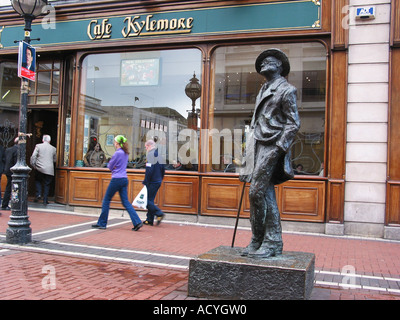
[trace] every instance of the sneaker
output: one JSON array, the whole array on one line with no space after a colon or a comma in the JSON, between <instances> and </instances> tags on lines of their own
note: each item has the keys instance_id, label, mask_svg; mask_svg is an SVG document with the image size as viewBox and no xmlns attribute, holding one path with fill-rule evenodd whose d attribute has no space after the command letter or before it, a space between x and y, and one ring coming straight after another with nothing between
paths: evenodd
<instances>
[{"instance_id":1,"label":"sneaker","mask_svg":"<svg viewBox=\"0 0 400 320\"><path fill-rule=\"evenodd\" d=\"M35 197L34 201L35 203L39 201L40 199L41 201L41 196L36 196L38 197Z\"/></svg>"},{"instance_id":2,"label":"sneaker","mask_svg":"<svg viewBox=\"0 0 400 320\"><path fill-rule=\"evenodd\" d=\"M164 219L165 215L165 214L160 215L162 216L157 216L157 220L156 218L157 222L156 224L157 226L160 225L161 221Z\"/></svg>"},{"instance_id":3,"label":"sneaker","mask_svg":"<svg viewBox=\"0 0 400 320\"><path fill-rule=\"evenodd\" d=\"M8 206L6 207L1 207L1 210L10 210L12 209Z\"/></svg>"},{"instance_id":4,"label":"sneaker","mask_svg":"<svg viewBox=\"0 0 400 320\"><path fill-rule=\"evenodd\" d=\"M134 231L138 231L143 225L143 224L141 221L140 223L133 227L132 230Z\"/></svg>"},{"instance_id":5,"label":"sneaker","mask_svg":"<svg viewBox=\"0 0 400 320\"><path fill-rule=\"evenodd\" d=\"M147 220L146 220L142 223L145 225L153 226L153 222L151 222Z\"/></svg>"},{"instance_id":6,"label":"sneaker","mask_svg":"<svg viewBox=\"0 0 400 320\"><path fill-rule=\"evenodd\" d=\"M92 228L99 229L106 229L106 227L99 226L98 224L94 224L93 226L92 224Z\"/></svg>"}]
</instances>

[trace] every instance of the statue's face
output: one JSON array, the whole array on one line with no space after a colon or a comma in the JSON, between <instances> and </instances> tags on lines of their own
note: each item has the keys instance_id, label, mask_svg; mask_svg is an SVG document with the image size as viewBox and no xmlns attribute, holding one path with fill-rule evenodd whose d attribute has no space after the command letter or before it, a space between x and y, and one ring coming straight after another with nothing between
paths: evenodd
<instances>
[{"instance_id":1,"label":"statue's face","mask_svg":"<svg viewBox=\"0 0 400 320\"><path fill-rule=\"evenodd\" d=\"M272 56L269 56L265 58L261 64L261 68L260 73L264 74L265 73L271 74L280 73L281 71L281 66L282 64L280 60Z\"/></svg>"}]
</instances>

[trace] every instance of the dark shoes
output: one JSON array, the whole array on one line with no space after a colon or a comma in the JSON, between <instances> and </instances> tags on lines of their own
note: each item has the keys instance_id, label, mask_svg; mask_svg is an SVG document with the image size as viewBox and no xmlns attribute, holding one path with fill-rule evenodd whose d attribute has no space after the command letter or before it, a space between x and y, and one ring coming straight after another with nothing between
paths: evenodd
<instances>
[{"instance_id":1,"label":"dark shoes","mask_svg":"<svg viewBox=\"0 0 400 320\"><path fill-rule=\"evenodd\" d=\"M143 228L143 223L141 222L139 223L131 229L134 231L138 231L142 226ZM99 226L96 222L96 224L92 224L92 228L95 229L101 229L103 230L108 228L106 227Z\"/></svg>"},{"instance_id":2,"label":"dark shoes","mask_svg":"<svg viewBox=\"0 0 400 320\"><path fill-rule=\"evenodd\" d=\"M275 256L277 255L275 249L271 248L265 248L261 247L256 251L252 253L250 253L247 255L251 258L260 259L264 259Z\"/></svg>"},{"instance_id":3,"label":"dark shoes","mask_svg":"<svg viewBox=\"0 0 400 320\"><path fill-rule=\"evenodd\" d=\"M96 224L91 226L93 227L91 228L100 229L106 229L106 227L98 226L100 225Z\"/></svg>"},{"instance_id":4,"label":"dark shoes","mask_svg":"<svg viewBox=\"0 0 400 320\"><path fill-rule=\"evenodd\" d=\"M241 252L241 256L247 256L254 253L260 248L261 244L262 243L257 242L252 240L250 244Z\"/></svg>"},{"instance_id":5,"label":"dark shoes","mask_svg":"<svg viewBox=\"0 0 400 320\"><path fill-rule=\"evenodd\" d=\"M42 198L41 196L36 196L34 200L35 203L39 202ZM43 199L43 204L45 205L49 204L48 200L47 199Z\"/></svg>"},{"instance_id":6,"label":"dark shoes","mask_svg":"<svg viewBox=\"0 0 400 320\"><path fill-rule=\"evenodd\" d=\"M252 241L241 253L242 256L247 256L251 258L260 259L264 259L282 254L283 245L280 242L276 245L268 245L267 243L261 244L258 243L254 241Z\"/></svg>"},{"instance_id":7,"label":"dark shoes","mask_svg":"<svg viewBox=\"0 0 400 320\"><path fill-rule=\"evenodd\" d=\"M160 215L162 216L157 216L156 220L156 224L157 226L160 225L161 221L164 219L165 215L165 214ZM143 223L144 225L153 226L153 222L147 221L149 220L147 220L143 221Z\"/></svg>"},{"instance_id":8,"label":"dark shoes","mask_svg":"<svg viewBox=\"0 0 400 320\"><path fill-rule=\"evenodd\" d=\"M138 224L131 229L134 231L138 231L143 225L142 221L141 223ZM103 229L103 230L107 228L102 226L101 226L97 224L92 225L92 228L99 229Z\"/></svg>"},{"instance_id":9,"label":"dark shoes","mask_svg":"<svg viewBox=\"0 0 400 320\"><path fill-rule=\"evenodd\" d=\"M160 225L161 221L164 219L165 215L165 214L160 215L162 216L157 216L156 220L156 224L157 226Z\"/></svg>"},{"instance_id":10,"label":"dark shoes","mask_svg":"<svg viewBox=\"0 0 400 320\"><path fill-rule=\"evenodd\" d=\"M143 225L143 224L141 221L140 223L133 227L132 230L134 231L138 231Z\"/></svg>"},{"instance_id":11,"label":"dark shoes","mask_svg":"<svg viewBox=\"0 0 400 320\"><path fill-rule=\"evenodd\" d=\"M0 210L10 210L12 209L8 206L6 207L1 207ZM2 215L0 211L0 217Z\"/></svg>"}]
</instances>

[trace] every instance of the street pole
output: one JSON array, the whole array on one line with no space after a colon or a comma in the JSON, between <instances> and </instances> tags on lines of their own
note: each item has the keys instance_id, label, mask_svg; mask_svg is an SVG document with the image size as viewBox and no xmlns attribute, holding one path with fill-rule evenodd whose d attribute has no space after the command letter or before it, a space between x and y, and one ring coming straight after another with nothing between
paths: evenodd
<instances>
[{"instance_id":1,"label":"street pole","mask_svg":"<svg viewBox=\"0 0 400 320\"><path fill-rule=\"evenodd\" d=\"M30 168L26 163L26 141L27 135L26 131L27 121L27 109L29 89L29 80L22 78L21 81L21 95L19 115L18 151L18 156L16 165L11 168L12 173L11 202L11 213L6 232L6 242L10 244L25 244L32 241L32 232L30 225L29 217L27 213L28 201L28 197L27 186ZM30 45L31 40L30 36L32 19L31 17L25 17L25 36L24 41Z\"/></svg>"}]
</instances>

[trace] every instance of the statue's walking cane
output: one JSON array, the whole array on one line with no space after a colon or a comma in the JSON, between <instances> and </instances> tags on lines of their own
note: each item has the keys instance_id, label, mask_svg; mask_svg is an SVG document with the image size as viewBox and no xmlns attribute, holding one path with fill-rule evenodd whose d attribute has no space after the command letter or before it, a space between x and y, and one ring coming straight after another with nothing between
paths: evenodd
<instances>
[{"instance_id":1,"label":"statue's walking cane","mask_svg":"<svg viewBox=\"0 0 400 320\"><path fill-rule=\"evenodd\" d=\"M245 188L246 184L246 180L245 182L244 180L241 195L241 196L237 213L236 221L234 231L232 242L231 248L232 247L233 249L234 245L235 239L238 223L239 218L242 204L244 193Z\"/></svg>"}]
</instances>

